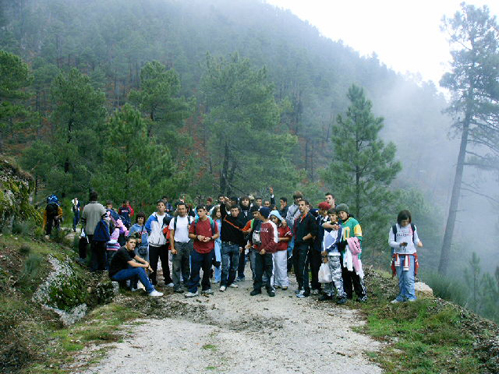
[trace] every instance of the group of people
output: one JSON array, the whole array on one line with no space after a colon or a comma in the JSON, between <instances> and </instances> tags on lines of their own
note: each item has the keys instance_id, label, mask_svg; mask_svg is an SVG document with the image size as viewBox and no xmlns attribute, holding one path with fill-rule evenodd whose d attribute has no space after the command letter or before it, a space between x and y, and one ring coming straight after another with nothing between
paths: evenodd
<instances>
[{"instance_id":1,"label":"group of people","mask_svg":"<svg viewBox=\"0 0 499 374\"><path fill-rule=\"evenodd\" d=\"M289 272L294 272L298 286L295 292L298 299L317 294L321 301L334 300L341 305L356 296L361 303L368 300L361 260L362 228L344 203L336 205L333 194L327 193L324 200L314 209L299 191L294 193L291 205L284 196L280 198L278 207L271 187L271 198L267 200L247 196L228 198L220 195L215 205L211 198L193 209L181 199L173 206L164 198L157 201L156 211L148 216L141 212L136 215L127 200L117 212L109 201L105 207L99 203L97 192L90 193L90 201L81 212L82 230L80 252L80 259L86 258L87 242L91 249L91 271L108 270L112 281L127 282L131 290L137 290L139 280L150 296L163 296L155 289L159 282L186 297L213 294L212 284L219 283L219 292L225 292L230 288L238 288L238 283L245 280L245 271L249 263L253 282L252 296L261 294L263 287L270 297L275 296L277 289L287 290L289 286ZM393 253L393 268L399 279L400 293L393 302L411 301L416 299L414 288L414 275L418 267L416 247L422 246L409 211L401 211L396 224L391 227L388 241ZM157 276L160 261L162 269L162 280ZM324 270L330 276L326 279L319 274Z\"/></svg>"}]
</instances>

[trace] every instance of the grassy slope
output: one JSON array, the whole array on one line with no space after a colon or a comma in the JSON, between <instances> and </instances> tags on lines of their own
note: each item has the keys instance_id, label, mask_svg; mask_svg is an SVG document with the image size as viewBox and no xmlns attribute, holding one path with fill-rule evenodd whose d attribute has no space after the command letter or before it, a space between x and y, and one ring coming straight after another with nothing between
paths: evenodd
<instances>
[{"instance_id":1,"label":"grassy slope","mask_svg":"<svg viewBox=\"0 0 499 374\"><path fill-rule=\"evenodd\" d=\"M119 297L114 303L97 307L83 320L68 328L63 328L55 316L31 302L31 296L49 272L49 266L45 259L49 253L60 258L71 253L72 249L53 243L19 236L1 235L0 240L0 354L0 372L49 373L61 373L81 369L99 358L106 348L101 344L121 340L120 327L124 323L148 314L154 314L154 300L129 293ZM369 270L366 279L371 299L365 304L351 304L351 308L360 308L368 322L359 330L387 343L383 351L370 353L371 358L379 363L389 373L490 373L499 372L499 348L497 325L453 304L437 299L422 299L417 302L391 305L389 301L395 296L396 284L387 273ZM98 347L87 352L85 347Z\"/></svg>"},{"instance_id":2,"label":"grassy slope","mask_svg":"<svg viewBox=\"0 0 499 374\"><path fill-rule=\"evenodd\" d=\"M499 330L496 324L452 303L439 299L420 298L417 302L393 304L389 303L396 295L398 288L395 280L386 272L370 271L366 280L369 287L371 297L369 302L360 306L367 319L367 324L359 330L388 343L382 352L374 352L370 355L389 373L470 373L499 373Z\"/></svg>"}]
</instances>

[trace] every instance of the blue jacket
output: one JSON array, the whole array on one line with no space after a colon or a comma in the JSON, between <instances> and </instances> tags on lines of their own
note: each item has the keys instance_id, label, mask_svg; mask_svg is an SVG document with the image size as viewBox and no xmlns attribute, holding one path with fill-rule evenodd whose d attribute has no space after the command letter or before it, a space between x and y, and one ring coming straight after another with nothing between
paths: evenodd
<instances>
[{"instance_id":1,"label":"blue jacket","mask_svg":"<svg viewBox=\"0 0 499 374\"><path fill-rule=\"evenodd\" d=\"M109 227L107 223L104 219L101 219L97 224L97 225L94 232L93 241L102 242L107 242L110 240L110 236Z\"/></svg>"}]
</instances>

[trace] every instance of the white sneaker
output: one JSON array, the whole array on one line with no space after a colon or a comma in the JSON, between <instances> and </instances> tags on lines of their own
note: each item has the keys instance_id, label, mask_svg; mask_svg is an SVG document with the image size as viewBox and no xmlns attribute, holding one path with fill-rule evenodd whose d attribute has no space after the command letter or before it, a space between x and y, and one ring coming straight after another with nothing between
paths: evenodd
<instances>
[{"instance_id":1,"label":"white sneaker","mask_svg":"<svg viewBox=\"0 0 499 374\"><path fill-rule=\"evenodd\" d=\"M220 292L224 292L226 290L226 286L221 286L219 290Z\"/></svg>"},{"instance_id":2,"label":"white sneaker","mask_svg":"<svg viewBox=\"0 0 499 374\"><path fill-rule=\"evenodd\" d=\"M394 299L390 302L393 304L400 303L400 301L396 299Z\"/></svg>"},{"instance_id":3,"label":"white sneaker","mask_svg":"<svg viewBox=\"0 0 499 374\"><path fill-rule=\"evenodd\" d=\"M206 290L201 291L201 294L208 295L213 295L214 293L212 289L211 288Z\"/></svg>"},{"instance_id":4,"label":"white sneaker","mask_svg":"<svg viewBox=\"0 0 499 374\"><path fill-rule=\"evenodd\" d=\"M163 293L159 292L155 290L154 290L148 294L150 295L148 296L154 297L158 297L163 296Z\"/></svg>"},{"instance_id":5,"label":"white sneaker","mask_svg":"<svg viewBox=\"0 0 499 374\"><path fill-rule=\"evenodd\" d=\"M137 287L137 288L132 287L131 290L132 292L136 292L140 290L142 289Z\"/></svg>"},{"instance_id":6,"label":"white sneaker","mask_svg":"<svg viewBox=\"0 0 499 374\"><path fill-rule=\"evenodd\" d=\"M174 283L170 283L165 285L167 286L166 287L174 288L172 287L174 287Z\"/></svg>"},{"instance_id":7,"label":"white sneaker","mask_svg":"<svg viewBox=\"0 0 499 374\"><path fill-rule=\"evenodd\" d=\"M200 294L196 291L195 293L189 292L188 292L183 295L187 298L197 297Z\"/></svg>"},{"instance_id":8,"label":"white sneaker","mask_svg":"<svg viewBox=\"0 0 499 374\"><path fill-rule=\"evenodd\" d=\"M238 288L238 285L236 283L232 283L229 287L234 288Z\"/></svg>"},{"instance_id":9,"label":"white sneaker","mask_svg":"<svg viewBox=\"0 0 499 374\"><path fill-rule=\"evenodd\" d=\"M312 295L318 295L319 294L319 290L315 289L314 288L311 292Z\"/></svg>"}]
</instances>

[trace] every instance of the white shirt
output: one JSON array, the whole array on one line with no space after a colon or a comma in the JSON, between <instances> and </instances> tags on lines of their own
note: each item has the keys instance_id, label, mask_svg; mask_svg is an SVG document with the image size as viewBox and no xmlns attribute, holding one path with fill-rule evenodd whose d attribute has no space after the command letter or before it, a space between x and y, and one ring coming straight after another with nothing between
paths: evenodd
<instances>
[{"instance_id":1,"label":"white shirt","mask_svg":"<svg viewBox=\"0 0 499 374\"><path fill-rule=\"evenodd\" d=\"M169 226L169 230L174 230L175 226L175 218L176 220L176 229L174 233L174 238L175 242L186 243L190 241L189 234L189 226L192 222L192 218L187 215L184 217L178 216L171 219Z\"/></svg>"}]
</instances>

